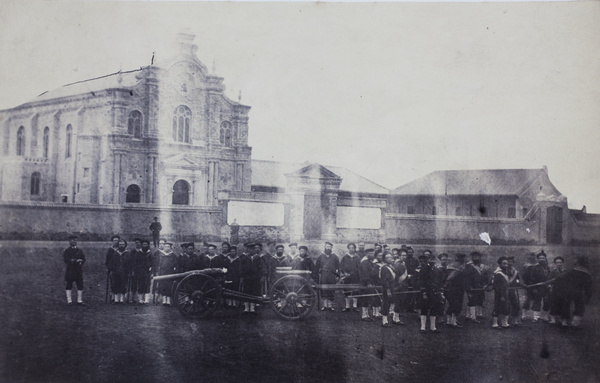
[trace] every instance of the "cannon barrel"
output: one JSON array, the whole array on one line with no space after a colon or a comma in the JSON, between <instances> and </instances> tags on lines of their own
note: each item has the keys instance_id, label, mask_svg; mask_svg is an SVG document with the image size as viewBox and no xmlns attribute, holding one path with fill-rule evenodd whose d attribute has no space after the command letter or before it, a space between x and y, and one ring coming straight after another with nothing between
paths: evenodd
<instances>
[{"instance_id":1,"label":"cannon barrel","mask_svg":"<svg viewBox=\"0 0 600 383\"><path fill-rule=\"evenodd\" d=\"M179 280L184 278L189 275L198 274L204 274L212 276L215 275L224 274L226 271L226 269L220 268L209 268L211 269L195 270L189 271L182 273L163 275L159 276L155 276L152 278L152 282L159 282L164 281Z\"/></svg>"}]
</instances>

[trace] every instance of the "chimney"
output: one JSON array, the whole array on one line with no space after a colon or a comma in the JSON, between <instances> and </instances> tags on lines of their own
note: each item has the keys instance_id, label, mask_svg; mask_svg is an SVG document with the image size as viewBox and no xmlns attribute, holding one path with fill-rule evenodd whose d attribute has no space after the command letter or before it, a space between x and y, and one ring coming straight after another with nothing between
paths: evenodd
<instances>
[{"instance_id":1,"label":"chimney","mask_svg":"<svg viewBox=\"0 0 600 383\"><path fill-rule=\"evenodd\" d=\"M542 168L542 169L548 176L548 170L546 165L543 165Z\"/></svg>"}]
</instances>

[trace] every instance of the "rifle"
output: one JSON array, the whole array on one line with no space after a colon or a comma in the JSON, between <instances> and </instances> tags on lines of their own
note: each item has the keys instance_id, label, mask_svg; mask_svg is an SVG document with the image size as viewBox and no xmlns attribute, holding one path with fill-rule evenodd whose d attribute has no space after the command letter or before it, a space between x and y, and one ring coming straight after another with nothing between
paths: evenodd
<instances>
[{"instance_id":1,"label":"rifle","mask_svg":"<svg viewBox=\"0 0 600 383\"><path fill-rule=\"evenodd\" d=\"M109 291L110 275L110 271L107 271L106 289L105 296L105 303L109 303L108 301Z\"/></svg>"}]
</instances>

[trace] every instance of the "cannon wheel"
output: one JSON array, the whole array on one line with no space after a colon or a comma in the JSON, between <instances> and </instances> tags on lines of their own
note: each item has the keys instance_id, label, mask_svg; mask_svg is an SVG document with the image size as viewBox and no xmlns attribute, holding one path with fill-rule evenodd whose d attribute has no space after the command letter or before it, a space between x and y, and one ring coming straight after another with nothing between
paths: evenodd
<instances>
[{"instance_id":1,"label":"cannon wheel","mask_svg":"<svg viewBox=\"0 0 600 383\"><path fill-rule=\"evenodd\" d=\"M201 318L211 315L217 308L221 300L221 287L217 281L208 275L200 274L193 274L187 276L180 281L177 285L174 296L174 301L178 309L183 315Z\"/></svg>"},{"instance_id":2,"label":"cannon wheel","mask_svg":"<svg viewBox=\"0 0 600 383\"><path fill-rule=\"evenodd\" d=\"M309 281L302 277L295 275L289 275L281 278L276 281L271 288L269 296L271 307L277 315L286 320L297 320L306 317L314 308L316 304L316 294Z\"/></svg>"}]
</instances>

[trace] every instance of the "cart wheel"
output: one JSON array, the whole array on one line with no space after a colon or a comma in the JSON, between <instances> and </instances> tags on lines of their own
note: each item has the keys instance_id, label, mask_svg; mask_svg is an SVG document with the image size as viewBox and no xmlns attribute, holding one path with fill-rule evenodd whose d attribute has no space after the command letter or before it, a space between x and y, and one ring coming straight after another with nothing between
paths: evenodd
<instances>
[{"instance_id":1,"label":"cart wheel","mask_svg":"<svg viewBox=\"0 0 600 383\"><path fill-rule=\"evenodd\" d=\"M271 306L275 313L284 319L289 320L297 320L306 317L314 308L316 304L316 296L315 292L308 281L302 277L294 275L289 275L281 278L276 281L271 288L269 295Z\"/></svg>"},{"instance_id":2,"label":"cart wheel","mask_svg":"<svg viewBox=\"0 0 600 383\"><path fill-rule=\"evenodd\" d=\"M178 309L183 315L201 318L211 315L217 308L221 300L221 287L212 277L202 274L193 274L185 277L179 282L175 290L174 301Z\"/></svg>"}]
</instances>

